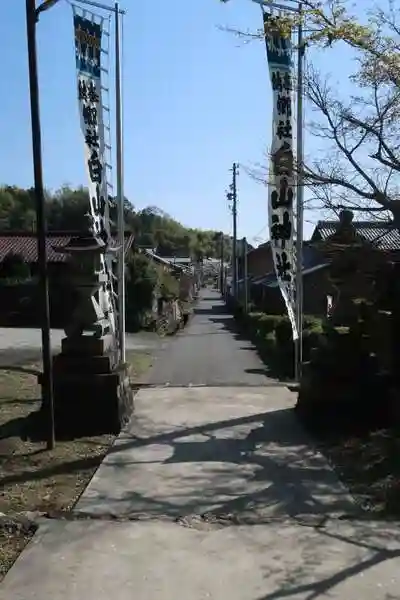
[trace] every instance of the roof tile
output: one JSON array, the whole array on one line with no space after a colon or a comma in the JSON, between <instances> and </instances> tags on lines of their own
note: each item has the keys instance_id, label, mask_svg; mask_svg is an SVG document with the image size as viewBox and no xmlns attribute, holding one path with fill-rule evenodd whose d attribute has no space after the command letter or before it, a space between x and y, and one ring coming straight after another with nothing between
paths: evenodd
<instances>
[{"instance_id":1,"label":"roof tile","mask_svg":"<svg viewBox=\"0 0 400 600\"><path fill-rule=\"evenodd\" d=\"M35 233L14 232L4 231L0 233L0 262L2 262L7 255L11 253L21 255L27 263L34 263L38 261L37 244L37 238ZM80 234L69 232L58 232L53 234L50 232L46 239L46 249L48 262L65 262L69 259L68 255L55 251L54 247L60 248L66 245L71 239ZM125 235L126 239L125 250L129 250L132 246L135 237L127 231Z\"/></svg>"},{"instance_id":2,"label":"roof tile","mask_svg":"<svg viewBox=\"0 0 400 600\"><path fill-rule=\"evenodd\" d=\"M366 221L353 221L352 224L358 236L367 241L373 244L378 248L382 250L400 250L400 234L397 228L393 224L374 221L370 222ZM326 240L337 232L339 221L318 221L313 237L316 233L320 235L322 240Z\"/></svg>"}]
</instances>

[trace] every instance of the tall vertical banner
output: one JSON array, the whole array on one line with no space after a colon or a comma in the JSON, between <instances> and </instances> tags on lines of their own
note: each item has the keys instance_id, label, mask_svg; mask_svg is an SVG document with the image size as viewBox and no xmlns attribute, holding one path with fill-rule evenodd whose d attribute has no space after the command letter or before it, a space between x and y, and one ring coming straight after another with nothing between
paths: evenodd
<instances>
[{"instance_id":1,"label":"tall vertical banner","mask_svg":"<svg viewBox=\"0 0 400 600\"><path fill-rule=\"evenodd\" d=\"M105 152L101 78L101 60L102 54L101 50L103 26L103 18L85 11L85 16L78 14L78 8L73 5L74 17L74 30L77 77L77 91L81 130L83 138L85 162L88 180L89 202L89 211L88 215L92 232L108 246L111 241L108 191ZM99 293L99 302L110 323L111 332L115 334L116 330L111 259L102 255L100 268L101 272L107 275L107 283Z\"/></svg>"},{"instance_id":2,"label":"tall vertical banner","mask_svg":"<svg viewBox=\"0 0 400 600\"><path fill-rule=\"evenodd\" d=\"M264 12L264 28L270 77L272 89L273 109L268 194L269 223L271 246L277 280L283 298L285 302L293 333L293 339L298 339L298 334L295 313L295 287L296 257L294 239L294 207L296 184L293 166L293 112L292 47L290 35L283 34L279 24L279 17Z\"/></svg>"}]
</instances>

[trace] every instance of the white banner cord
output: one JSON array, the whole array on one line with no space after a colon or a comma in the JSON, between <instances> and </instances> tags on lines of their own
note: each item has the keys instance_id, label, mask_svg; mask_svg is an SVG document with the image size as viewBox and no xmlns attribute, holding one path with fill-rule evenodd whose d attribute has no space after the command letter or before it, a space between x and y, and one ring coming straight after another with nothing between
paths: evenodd
<instances>
[{"instance_id":1,"label":"white banner cord","mask_svg":"<svg viewBox=\"0 0 400 600\"><path fill-rule=\"evenodd\" d=\"M104 39L110 35L105 26L108 21L101 16L75 5L71 4L73 10L77 81L77 92L81 129L84 143L85 161L88 180L89 204L88 218L91 231L105 243L107 249L113 245L111 234L108 163L107 162L107 145L111 147L111 143L106 144L105 137L102 73L108 74L108 63L104 67L104 57L109 61L109 52L103 49ZM99 291L99 303L109 323L111 333L116 337L117 326L115 305L116 299L113 287L113 254L107 251L101 256L100 273L106 276L106 282Z\"/></svg>"},{"instance_id":2,"label":"white banner cord","mask_svg":"<svg viewBox=\"0 0 400 600\"><path fill-rule=\"evenodd\" d=\"M262 10L268 63L272 90L273 111L268 193L268 210L271 247L277 281L286 306L293 333L293 339L297 339L295 284L296 265L295 234L296 179L294 171L294 160L295 126L293 92L294 85L293 70L293 48L290 36L284 36L279 29L279 16Z\"/></svg>"}]
</instances>

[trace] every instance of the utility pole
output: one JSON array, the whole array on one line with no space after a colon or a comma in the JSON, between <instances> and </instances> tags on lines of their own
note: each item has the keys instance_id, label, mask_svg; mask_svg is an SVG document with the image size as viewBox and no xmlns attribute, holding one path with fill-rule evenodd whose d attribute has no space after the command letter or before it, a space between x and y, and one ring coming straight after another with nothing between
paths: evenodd
<instances>
[{"instance_id":1,"label":"utility pole","mask_svg":"<svg viewBox=\"0 0 400 600\"><path fill-rule=\"evenodd\" d=\"M120 350L120 359L123 364L126 360L125 343L125 234L124 211L123 161L122 126L121 73L120 29L120 11L118 2L115 2L115 81L116 103L116 154L117 198L118 208L117 212L118 226L118 241L119 249L118 272L118 293L119 313L118 317Z\"/></svg>"},{"instance_id":2,"label":"utility pole","mask_svg":"<svg viewBox=\"0 0 400 600\"><path fill-rule=\"evenodd\" d=\"M248 249L247 240L245 236L243 239L243 267L244 289L244 311L246 315L248 312L248 258L247 260Z\"/></svg>"},{"instance_id":3,"label":"utility pole","mask_svg":"<svg viewBox=\"0 0 400 600\"><path fill-rule=\"evenodd\" d=\"M230 190L227 195L228 200L232 202L233 231L232 263L232 278L233 296L235 303L237 299L237 187L238 165L237 163L233 163L232 172L232 182L229 186Z\"/></svg>"},{"instance_id":4,"label":"utility pole","mask_svg":"<svg viewBox=\"0 0 400 600\"><path fill-rule=\"evenodd\" d=\"M49 290L46 248L46 223L42 160L40 111L39 102L39 91L37 61L36 32L36 24L40 12L55 4L55 2L46 2L36 10L36 0L26 0L26 13L29 77L31 121L33 161L36 214L36 224L39 271L39 281L41 301L41 326L43 373L42 387L43 393L43 406L47 421L47 449L52 450L55 445L54 407L50 327Z\"/></svg>"},{"instance_id":5,"label":"utility pole","mask_svg":"<svg viewBox=\"0 0 400 600\"><path fill-rule=\"evenodd\" d=\"M220 290L222 296L224 293L224 235L222 231L220 233Z\"/></svg>"}]
</instances>

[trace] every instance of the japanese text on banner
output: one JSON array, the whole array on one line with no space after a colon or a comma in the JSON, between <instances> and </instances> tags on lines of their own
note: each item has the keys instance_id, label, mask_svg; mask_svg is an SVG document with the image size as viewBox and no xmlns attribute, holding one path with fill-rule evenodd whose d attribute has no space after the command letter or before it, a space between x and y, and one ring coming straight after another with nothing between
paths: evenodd
<instances>
[{"instance_id":1,"label":"japanese text on banner","mask_svg":"<svg viewBox=\"0 0 400 600\"><path fill-rule=\"evenodd\" d=\"M266 36L267 55L273 96L273 121L270 170L268 191L269 199L269 218L270 238L275 270L279 287L285 302L293 332L293 338L297 339L298 335L295 316L295 280L296 260L294 242L294 219L295 181L293 169L293 119L292 96L293 87L292 74L291 40L280 32L279 25L279 19L264 12L264 28Z\"/></svg>"},{"instance_id":2,"label":"japanese text on banner","mask_svg":"<svg viewBox=\"0 0 400 600\"><path fill-rule=\"evenodd\" d=\"M102 22L96 23L94 17L90 19L74 13L75 50L76 56L77 82L77 92L79 107L81 129L84 141L85 161L88 180L89 200L89 215L90 227L94 235L98 236L107 246L111 242L108 194L105 154L104 131L101 94L101 58ZM101 304L105 313L109 316L111 328L115 333L115 312L113 308L114 303L112 285L112 262L102 255L100 269L102 273L106 274L108 283L99 293Z\"/></svg>"}]
</instances>

